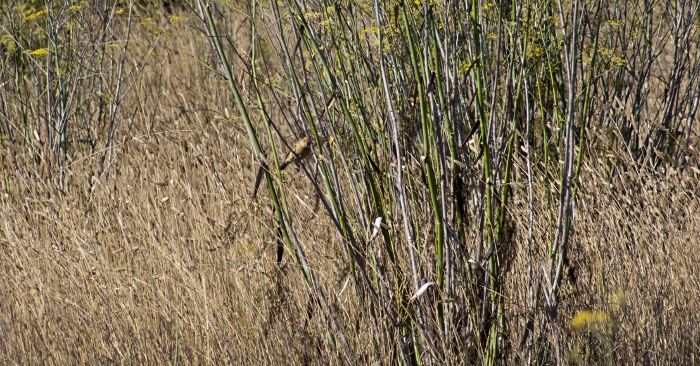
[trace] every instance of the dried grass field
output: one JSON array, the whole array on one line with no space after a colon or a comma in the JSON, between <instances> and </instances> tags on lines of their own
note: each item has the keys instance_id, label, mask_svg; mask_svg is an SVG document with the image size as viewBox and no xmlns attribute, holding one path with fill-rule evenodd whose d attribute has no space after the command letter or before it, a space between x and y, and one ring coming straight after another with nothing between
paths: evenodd
<instances>
[{"instance_id":1,"label":"dried grass field","mask_svg":"<svg viewBox=\"0 0 700 366\"><path fill-rule=\"evenodd\" d=\"M700 361L700 126L699 7L698 3L621 1L616 4L534 1L493 3L473 1L400 2L288 1L153 2L119 1L8 1L0 9L0 365L123 365L491 364L602 364L697 365ZM312 153L282 171L275 168L302 134L313 140ZM258 195L250 197L260 166L266 167Z\"/></svg>"}]
</instances>

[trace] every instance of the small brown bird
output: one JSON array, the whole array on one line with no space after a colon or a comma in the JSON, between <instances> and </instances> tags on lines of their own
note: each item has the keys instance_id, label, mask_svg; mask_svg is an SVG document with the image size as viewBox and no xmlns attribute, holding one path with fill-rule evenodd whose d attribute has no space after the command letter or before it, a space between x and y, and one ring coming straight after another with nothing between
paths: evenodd
<instances>
[{"instance_id":1,"label":"small brown bird","mask_svg":"<svg viewBox=\"0 0 700 366\"><path fill-rule=\"evenodd\" d=\"M290 151L279 167L280 170L284 170L287 166L293 163L299 163L305 159L310 155L312 142L311 138L309 136L305 136L297 141L294 146L292 151ZM254 189L252 197L255 198L261 182L264 170L262 170L266 168L262 163L259 168L257 173L256 178Z\"/></svg>"},{"instance_id":2,"label":"small brown bird","mask_svg":"<svg viewBox=\"0 0 700 366\"><path fill-rule=\"evenodd\" d=\"M294 163L299 163L310 155L311 149L311 140L309 136L305 136L296 142L294 146L294 150L288 154L284 161L280 164L280 170L284 170L289 164Z\"/></svg>"}]
</instances>

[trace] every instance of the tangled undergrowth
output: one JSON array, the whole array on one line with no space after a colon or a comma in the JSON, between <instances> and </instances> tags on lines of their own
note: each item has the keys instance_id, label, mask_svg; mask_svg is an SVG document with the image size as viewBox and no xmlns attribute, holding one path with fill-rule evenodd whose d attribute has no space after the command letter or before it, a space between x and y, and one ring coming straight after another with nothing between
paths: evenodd
<instances>
[{"instance_id":1,"label":"tangled undergrowth","mask_svg":"<svg viewBox=\"0 0 700 366\"><path fill-rule=\"evenodd\" d=\"M700 261L700 162L697 111L699 92L697 3L599 2L315 1L272 1L135 1L71 2L11 1L1 6L0 49L0 363L17 364L425 364L696 364L699 354L700 276L694 265ZM311 153L283 170L277 167L303 135L312 140ZM260 167L263 182L256 198L250 196Z\"/></svg>"}]
</instances>

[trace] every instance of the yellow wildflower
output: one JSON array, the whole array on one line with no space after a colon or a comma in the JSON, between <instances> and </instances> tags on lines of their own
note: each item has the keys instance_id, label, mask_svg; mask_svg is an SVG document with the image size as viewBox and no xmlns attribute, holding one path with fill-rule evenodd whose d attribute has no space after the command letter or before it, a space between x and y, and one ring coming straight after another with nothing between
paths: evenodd
<instances>
[{"instance_id":1,"label":"yellow wildflower","mask_svg":"<svg viewBox=\"0 0 700 366\"><path fill-rule=\"evenodd\" d=\"M580 329L586 327L590 327L594 326L601 325L608 323L609 319L608 315L604 312L600 311L586 310L580 310L571 320L571 326L575 329Z\"/></svg>"}]
</instances>

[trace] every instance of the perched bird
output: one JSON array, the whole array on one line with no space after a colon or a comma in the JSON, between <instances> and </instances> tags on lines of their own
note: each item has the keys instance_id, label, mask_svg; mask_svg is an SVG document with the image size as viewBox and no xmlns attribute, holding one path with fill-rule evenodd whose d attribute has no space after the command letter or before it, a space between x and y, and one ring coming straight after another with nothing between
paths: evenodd
<instances>
[{"instance_id":1,"label":"perched bird","mask_svg":"<svg viewBox=\"0 0 700 366\"><path fill-rule=\"evenodd\" d=\"M299 163L305 159L310 155L312 142L311 138L309 136L305 136L295 143L293 148L279 166L279 170L283 170L289 165L293 163ZM255 182L254 190L252 196L254 198L256 197L258 189L263 177L264 169L268 169L262 162L258 169Z\"/></svg>"},{"instance_id":2,"label":"perched bird","mask_svg":"<svg viewBox=\"0 0 700 366\"><path fill-rule=\"evenodd\" d=\"M285 159L281 164L279 168L280 170L284 170L289 164L294 163L299 163L310 155L311 149L311 140L309 136L305 136L299 140L295 143L293 151L289 153Z\"/></svg>"}]
</instances>

